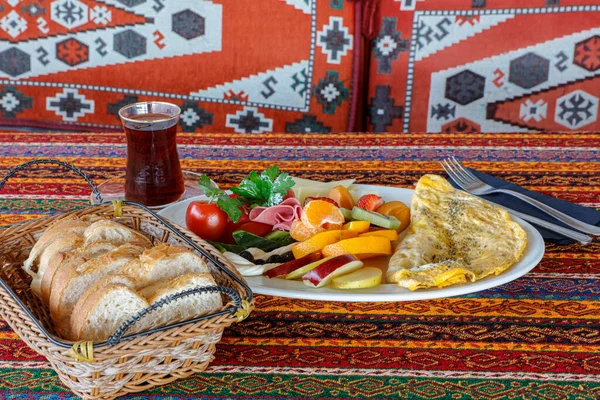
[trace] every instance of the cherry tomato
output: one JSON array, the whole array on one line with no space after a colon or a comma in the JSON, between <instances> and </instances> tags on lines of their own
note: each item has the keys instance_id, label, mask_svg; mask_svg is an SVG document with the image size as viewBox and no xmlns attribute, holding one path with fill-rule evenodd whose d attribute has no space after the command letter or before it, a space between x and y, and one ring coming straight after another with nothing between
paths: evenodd
<instances>
[{"instance_id":1,"label":"cherry tomato","mask_svg":"<svg viewBox=\"0 0 600 400\"><path fill-rule=\"evenodd\" d=\"M248 222L241 225L238 229L248 232L261 237L266 235L272 231L273 227L270 225L258 222Z\"/></svg>"},{"instance_id":2,"label":"cherry tomato","mask_svg":"<svg viewBox=\"0 0 600 400\"><path fill-rule=\"evenodd\" d=\"M294 198L295 196L295 191L294 193L293 189L288 189L288 192L287 190L286 194L283 199L285 200L289 198Z\"/></svg>"},{"instance_id":3,"label":"cherry tomato","mask_svg":"<svg viewBox=\"0 0 600 400\"><path fill-rule=\"evenodd\" d=\"M206 203L195 201L188 206L186 213L186 224L189 229L201 238L208 240L215 241L219 240L224 233L227 227L228 215L214 203Z\"/></svg>"},{"instance_id":4,"label":"cherry tomato","mask_svg":"<svg viewBox=\"0 0 600 400\"><path fill-rule=\"evenodd\" d=\"M227 221L227 225L223 235L221 236L220 241L227 244L234 244L236 243L232 235L234 231L239 229L239 227L246 223L251 222L248 215L248 211L240 207L239 209L243 212L237 223L235 223L229 219Z\"/></svg>"}]
</instances>

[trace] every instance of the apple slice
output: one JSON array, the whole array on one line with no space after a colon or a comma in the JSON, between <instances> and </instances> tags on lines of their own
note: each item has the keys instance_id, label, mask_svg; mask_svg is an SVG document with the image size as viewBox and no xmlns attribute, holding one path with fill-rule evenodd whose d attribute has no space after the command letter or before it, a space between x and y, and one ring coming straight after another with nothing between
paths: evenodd
<instances>
[{"instance_id":1,"label":"apple slice","mask_svg":"<svg viewBox=\"0 0 600 400\"><path fill-rule=\"evenodd\" d=\"M358 289L369 288L377 286L381 283L382 276L382 272L379 268L373 267L365 267L351 273L333 278L330 287L338 289Z\"/></svg>"},{"instance_id":2,"label":"apple slice","mask_svg":"<svg viewBox=\"0 0 600 400\"><path fill-rule=\"evenodd\" d=\"M320 260L322 256L321 252L316 252L308 255L299 259L295 259L285 263L279 265L264 272L263 276L264 275L270 278L274 278L289 274L290 273L309 264L313 263Z\"/></svg>"},{"instance_id":3,"label":"apple slice","mask_svg":"<svg viewBox=\"0 0 600 400\"><path fill-rule=\"evenodd\" d=\"M333 256L331 257L324 258L312 263L308 264L293 271L284 276L284 279L289 280L297 279L301 277L310 271L318 266L322 263L327 261L333 258Z\"/></svg>"},{"instance_id":4,"label":"apple slice","mask_svg":"<svg viewBox=\"0 0 600 400\"><path fill-rule=\"evenodd\" d=\"M354 256L349 254L345 254L328 259L321 260L317 266L302 276L303 282L308 286L318 288L327 285L333 278L350 273L363 267L363 262L359 260Z\"/></svg>"}]
</instances>

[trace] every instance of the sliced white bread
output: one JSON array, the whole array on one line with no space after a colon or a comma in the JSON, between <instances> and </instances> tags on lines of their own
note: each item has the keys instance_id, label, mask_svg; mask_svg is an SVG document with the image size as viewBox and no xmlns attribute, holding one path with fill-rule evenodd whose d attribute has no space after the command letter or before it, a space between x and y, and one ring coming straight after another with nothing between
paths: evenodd
<instances>
[{"instance_id":1,"label":"sliced white bread","mask_svg":"<svg viewBox=\"0 0 600 400\"><path fill-rule=\"evenodd\" d=\"M52 283L56 275L61 268L74 269L79 266L92 259L100 256L116 249L118 245L108 242L97 242L85 247L81 247L69 252L59 252L50 260L41 280L41 299L47 304L49 304L51 295Z\"/></svg>"},{"instance_id":2,"label":"sliced white bread","mask_svg":"<svg viewBox=\"0 0 600 400\"><path fill-rule=\"evenodd\" d=\"M162 306L148 315L141 321L140 328L147 329L159 327L171 322L187 320L223 307L222 299L220 293L209 293L205 292L184 297ZM146 299L150 305L168 296L198 287L213 286L217 285L210 273L201 273L199 274L187 274L165 281L159 281L138 291L140 295Z\"/></svg>"},{"instance_id":3,"label":"sliced white bread","mask_svg":"<svg viewBox=\"0 0 600 400\"><path fill-rule=\"evenodd\" d=\"M106 284L100 288L96 285L88 289L88 294L82 297L72 315L70 332L67 336L72 340L101 341L105 340L111 335L125 322L133 316L148 307L147 301L130 288L128 283L118 282L122 277L111 283Z\"/></svg>"},{"instance_id":4,"label":"sliced white bread","mask_svg":"<svg viewBox=\"0 0 600 400\"><path fill-rule=\"evenodd\" d=\"M39 298L41 293L41 282L50 262L57 254L71 251L81 246L83 239L82 235L76 233L71 231L67 231L60 235L47 246L40 255L38 265L38 270L31 283L31 289Z\"/></svg>"},{"instance_id":5,"label":"sliced white bread","mask_svg":"<svg viewBox=\"0 0 600 400\"><path fill-rule=\"evenodd\" d=\"M37 241L30 252L29 257L24 261L23 270L35 279L37 277L38 265L39 259L43 252L52 242L56 240L62 235L67 232L71 232L82 235L85 230L91 224L86 220L82 220L75 216L71 216L60 220L56 222L48 228Z\"/></svg>"},{"instance_id":6,"label":"sliced white bread","mask_svg":"<svg viewBox=\"0 0 600 400\"><path fill-rule=\"evenodd\" d=\"M135 281L127 276L115 274L116 275L110 275L98 281L94 286L87 288L80 298L79 298L74 307L71 316L70 315L69 329L63 329L66 333L66 338L70 340L77 340L77 337L72 333L74 328L78 322L77 318L78 318L85 314L86 310L89 305L88 298L96 293L104 291L106 287L117 285L122 285L132 289L135 284Z\"/></svg>"},{"instance_id":7,"label":"sliced white bread","mask_svg":"<svg viewBox=\"0 0 600 400\"><path fill-rule=\"evenodd\" d=\"M87 246L92 243L97 242L110 242L123 244L128 243L146 247L150 247L152 244L149 238L144 235L143 234L117 222L110 220L100 220L90 225L84 232L85 245Z\"/></svg>"},{"instance_id":8,"label":"sliced white bread","mask_svg":"<svg viewBox=\"0 0 600 400\"><path fill-rule=\"evenodd\" d=\"M133 277L137 282L137 289L145 287L159 281L165 281L186 274L191 274L208 273L209 269L202 259L194 253L182 247L165 244L160 244L157 246L146 250L140 255L139 259L127 264L119 273Z\"/></svg>"},{"instance_id":9,"label":"sliced white bread","mask_svg":"<svg viewBox=\"0 0 600 400\"><path fill-rule=\"evenodd\" d=\"M68 328L70 316L76 303L87 288L94 286L97 282L108 275L117 273L124 265L136 258L143 252L144 247L127 244L120 246L114 250L99 257L94 258L80 265L69 268L64 267L59 270L53 280L50 298L50 312L53 320L59 329Z\"/></svg>"},{"instance_id":10,"label":"sliced white bread","mask_svg":"<svg viewBox=\"0 0 600 400\"><path fill-rule=\"evenodd\" d=\"M83 248L87 249L91 252L81 257L76 257L70 262L60 264L55 273L50 284L49 307L52 318L58 318L60 313L59 309L66 289L83 271L89 270L101 270L106 268L107 274L115 272L110 265L122 266L137 258L145 248L135 245L127 244L123 245L107 242L95 242ZM124 256L125 260L120 260L121 256Z\"/></svg>"}]
</instances>

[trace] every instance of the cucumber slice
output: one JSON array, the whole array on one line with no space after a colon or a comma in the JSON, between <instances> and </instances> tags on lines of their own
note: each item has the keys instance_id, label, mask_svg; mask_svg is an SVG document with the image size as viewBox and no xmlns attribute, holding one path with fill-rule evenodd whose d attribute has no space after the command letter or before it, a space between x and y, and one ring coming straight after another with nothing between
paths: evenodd
<instances>
[{"instance_id":1,"label":"cucumber slice","mask_svg":"<svg viewBox=\"0 0 600 400\"><path fill-rule=\"evenodd\" d=\"M274 247L271 249L273 249L289 245L290 244L295 242L295 240L290 236L289 232L279 231L274 231L272 232L265 237L272 242Z\"/></svg>"},{"instance_id":2,"label":"cucumber slice","mask_svg":"<svg viewBox=\"0 0 600 400\"><path fill-rule=\"evenodd\" d=\"M271 232L264 236L265 239L270 240L277 240L281 239L285 237L289 237L289 232L287 232L279 230L275 230Z\"/></svg>"},{"instance_id":3,"label":"cucumber slice","mask_svg":"<svg viewBox=\"0 0 600 400\"><path fill-rule=\"evenodd\" d=\"M342 213L344 217L345 221L353 221L354 219L352 216L352 211L341 207L339 208Z\"/></svg>"},{"instance_id":4,"label":"cucumber slice","mask_svg":"<svg viewBox=\"0 0 600 400\"><path fill-rule=\"evenodd\" d=\"M395 230L400 227L400 221L396 217L384 215L379 213L366 210L355 206L352 210L352 217L356 220L360 220L369 221L373 225L379 226L387 229L391 229Z\"/></svg>"},{"instance_id":5,"label":"cucumber slice","mask_svg":"<svg viewBox=\"0 0 600 400\"><path fill-rule=\"evenodd\" d=\"M210 241L206 241L215 247L218 250L223 253L227 251L237 254L241 253L242 251L246 250L246 247L238 245L228 244L218 242Z\"/></svg>"},{"instance_id":6,"label":"cucumber slice","mask_svg":"<svg viewBox=\"0 0 600 400\"><path fill-rule=\"evenodd\" d=\"M233 231L233 237L237 244L246 248L255 247L267 252L290 244L294 241L287 232L283 232L283 234L279 234L278 238L271 240L253 234L242 230Z\"/></svg>"},{"instance_id":7,"label":"cucumber slice","mask_svg":"<svg viewBox=\"0 0 600 400\"><path fill-rule=\"evenodd\" d=\"M272 246L272 242L260 236L241 230L237 230L232 233L234 239L237 244L246 248L255 247L267 251L264 249Z\"/></svg>"}]
</instances>

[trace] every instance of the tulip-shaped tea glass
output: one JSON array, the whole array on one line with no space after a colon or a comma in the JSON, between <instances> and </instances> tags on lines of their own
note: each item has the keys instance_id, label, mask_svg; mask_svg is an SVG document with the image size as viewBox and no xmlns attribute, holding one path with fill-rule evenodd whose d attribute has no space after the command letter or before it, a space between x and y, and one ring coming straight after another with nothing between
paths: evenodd
<instances>
[{"instance_id":1,"label":"tulip-shaped tea glass","mask_svg":"<svg viewBox=\"0 0 600 400\"><path fill-rule=\"evenodd\" d=\"M125 199L143 204L150 207L163 207L182 198L185 190L184 181L177 151L176 140L177 125L181 110L177 105L161 102L141 102L128 105L120 109L119 113L127 138L127 167L125 179Z\"/></svg>"}]
</instances>

